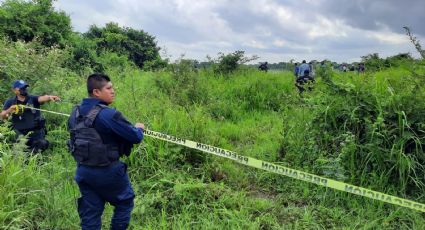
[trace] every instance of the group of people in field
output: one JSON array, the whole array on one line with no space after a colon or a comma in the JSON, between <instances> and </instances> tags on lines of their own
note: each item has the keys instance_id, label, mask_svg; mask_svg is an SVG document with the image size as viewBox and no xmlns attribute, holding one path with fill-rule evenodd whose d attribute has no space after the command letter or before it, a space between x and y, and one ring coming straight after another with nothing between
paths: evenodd
<instances>
[{"instance_id":1,"label":"group of people in field","mask_svg":"<svg viewBox=\"0 0 425 230\"><path fill-rule=\"evenodd\" d=\"M83 99L79 105L75 106L70 115L68 122L68 129L70 133L68 144L69 150L76 162L75 180L79 188L81 196L77 201L77 208L80 218L81 229L101 229L101 219L106 201L115 207L110 226L111 230L122 230L127 229L134 204L135 195L127 173L127 165L119 159L123 156L129 155L134 144L140 143L144 136L144 123L132 124L118 111L108 106L115 100L115 93L111 80L106 74L94 73L87 77L87 89L88 97ZM38 153L47 150L50 144L46 139L47 131L45 121L40 112L40 107L43 103L59 101L60 97L53 95L32 95L28 93L29 84L22 80L17 80L11 84L11 89L14 95L6 101L0 114L0 119L11 121L11 127L16 133L18 141L22 135L26 137L27 153Z\"/></svg>"},{"instance_id":2,"label":"group of people in field","mask_svg":"<svg viewBox=\"0 0 425 230\"><path fill-rule=\"evenodd\" d=\"M314 83L314 73L313 66L312 62L308 63L307 64L305 60L303 60L301 64L295 63L294 73L295 77L295 85L299 91L300 94L306 90L311 90L312 88L312 84L310 83ZM268 62L260 63L258 69L261 71L267 72L268 70ZM308 85L307 87L305 86Z\"/></svg>"},{"instance_id":3,"label":"group of people in field","mask_svg":"<svg viewBox=\"0 0 425 230\"><path fill-rule=\"evenodd\" d=\"M304 60L300 64L295 62L293 73L295 77L295 85L298 90L300 94L307 90L312 91L312 86L315 81L314 76L315 78L315 73L313 61L308 63ZM341 64L338 69L343 72L352 71L357 70L359 74L365 72L365 63L358 63L356 68L353 64L350 68L345 64ZM268 62L264 62L259 65L258 69L261 71L268 72ZM325 65L325 61L322 61L320 67Z\"/></svg>"},{"instance_id":4,"label":"group of people in field","mask_svg":"<svg viewBox=\"0 0 425 230\"><path fill-rule=\"evenodd\" d=\"M353 71L357 71L359 73L364 73L365 71L365 64L361 62L362 63L358 63L357 66L353 65L342 64L337 68L341 71L344 72Z\"/></svg>"},{"instance_id":5,"label":"group of people in field","mask_svg":"<svg viewBox=\"0 0 425 230\"><path fill-rule=\"evenodd\" d=\"M314 77L314 71L312 62L308 63L307 64L305 60L303 60L301 64L295 63L294 71L295 81L295 85L299 91L300 94L307 90L311 91L312 89L312 83L314 83L315 82Z\"/></svg>"}]
</instances>

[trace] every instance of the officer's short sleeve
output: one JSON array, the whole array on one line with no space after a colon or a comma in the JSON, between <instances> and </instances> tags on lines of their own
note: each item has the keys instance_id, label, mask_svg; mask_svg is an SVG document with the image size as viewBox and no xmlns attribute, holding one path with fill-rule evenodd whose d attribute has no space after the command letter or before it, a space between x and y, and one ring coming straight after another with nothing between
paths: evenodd
<instances>
[{"instance_id":1,"label":"officer's short sleeve","mask_svg":"<svg viewBox=\"0 0 425 230\"><path fill-rule=\"evenodd\" d=\"M39 108L40 106L40 104L38 100L39 96L33 95L30 96L33 102L33 104L35 108Z\"/></svg>"},{"instance_id":2,"label":"officer's short sleeve","mask_svg":"<svg viewBox=\"0 0 425 230\"><path fill-rule=\"evenodd\" d=\"M9 109L13 104L13 100L12 99L8 99L8 101L7 99L3 106L3 111Z\"/></svg>"}]
</instances>

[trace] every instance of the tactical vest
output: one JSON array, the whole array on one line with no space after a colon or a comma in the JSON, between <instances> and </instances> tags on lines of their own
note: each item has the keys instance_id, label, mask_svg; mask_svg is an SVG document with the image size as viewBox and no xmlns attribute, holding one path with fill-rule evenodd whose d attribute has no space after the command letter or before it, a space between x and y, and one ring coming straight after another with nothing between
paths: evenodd
<instances>
[{"instance_id":1,"label":"tactical vest","mask_svg":"<svg viewBox=\"0 0 425 230\"><path fill-rule=\"evenodd\" d=\"M34 109L25 108L22 114L13 114L12 116L12 120L13 128L19 131L23 132L28 131L32 131L41 128L40 126L41 116L37 115L37 111ZM30 97L25 105L30 107L34 107L33 97ZM17 98L15 98L15 103L13 104L17 105Z\"/></svg>"},{"instance_id":2,"label":"tactical vest","mask_svg":"<svg viewBox=\"0 0 425 230\"><path fill-rule=\"evenodd\" d=\"M70 120L74 121L74 127L70 127L71 139L68 143L70 151L77 163L89 166L107 166L114 162L118 161L120 156L119 151L119 145L115 143L111 144L107 144L103 143L102 138L93 126L95 120L100 111L107 106L98 104L92 108L86 116L82 116L80 113L80 106L75 107L71 115Z\"/></svg>"}]
</instances>

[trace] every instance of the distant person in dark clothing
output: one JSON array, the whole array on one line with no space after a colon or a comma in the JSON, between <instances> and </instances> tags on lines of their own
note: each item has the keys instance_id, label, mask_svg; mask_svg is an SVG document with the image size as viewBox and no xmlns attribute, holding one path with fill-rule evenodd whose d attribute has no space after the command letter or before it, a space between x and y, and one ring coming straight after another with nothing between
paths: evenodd
<instances>
[{"instance_id":1,"label":"distant person in dark clothing","mask_svg":"<svg viewBox=\"0 0 425 230\"><path fill-rule=\"evenodd\" d=\"M302 62L302 63L299 68L299 72L298 77L302 77L305 76L305 71L307 71L307 69L310 74L311 71L309 63L308 65L304 59Z\"/></svg>"},{"instance_id":2,"label":"distant person in dark clothing","mask_svg":"<svg viewBox=\"0 0 425 230\"><path fill-rule=\"evenodd\" d=\"M261 64L260 65L258 68L259 70L267 72L268 70L268 62L265 62Z\"/></svg>"},{"instance_id":3,"label":"distant person in dark clothing","mask_svg":"<svg viewBox=\"0 0 425 230\"><path fill-rule=\"evenodd\" d=\"M310 61L308 64L309 66L309 76L310 76L314 77L315 75L314 67L312 66L314 66L313 62Z\"/></svg>"},{"instance_id":4,"label":"distant person in dark clothing","mask_svg":"<svg viewBox=\"0 0 425 230\"><path fill-rule=\"evenodd\" d=\"M358 68L358 72L360 73L364 73L365 71L365 67L364 63L359 63Z\"/></svg>"},{"instance_id":5,"label":"distant person in dark clothing","mask_svg":"<svg viewBox=\"0 0 425 230\"><path fill-rule=\"evenodd\" d=\"M346 64L342 64L342 70L343 72L347 72L347 68Z\"/></svg>"},{"instance_id":6,"label":"distant person in dark clothing","mask_svg":"<svg viewBox=\"0 0 425 230\"><path fill-rule=\"evenodd\" d=\"M311 91L313 87L312 88L312 83L316 82L315 81L314 78L309 75L310 73L309 69L304 71L304 76L301 76L296 79L295 85L298 89L300 94L307 90Z\"/></svg>"},{"instance_id":7,"label":"distant person in dark clothing","mask_svg":"<svg viewBox=\"0 0 425 230\"><path fill-rule=\"evenodd\" d=\"M295 78L298 78L299 72L299 68L298 63L295 63L294 70L294 74Z\"/></svg>"}]
</instances>

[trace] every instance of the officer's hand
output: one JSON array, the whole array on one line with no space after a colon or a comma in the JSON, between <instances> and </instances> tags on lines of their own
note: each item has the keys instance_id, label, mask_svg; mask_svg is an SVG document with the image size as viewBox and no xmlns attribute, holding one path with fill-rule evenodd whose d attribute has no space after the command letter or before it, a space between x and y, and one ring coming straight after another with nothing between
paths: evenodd
<instances>
[{"instance_id":1,"label":"officer's hand","mask_svg":"<svg viewBox=\"0 0 425 230\"><path fill-rule=\"evenodd\" d=\"M7 109L8 114L15 113L16 111L16 109L17 105L11 105L13 106L9 107L8 111Z\"/></svg>"},{"instance_id":2,"label":"officer's hand","mask_svg":"<svg viewBox=\"0 0 425 230\"><path fill-rule=\"evenodd\" d=\"M60 98L57 96L49 96L49 100L52 101L60 101Z\"/></svg>"},{"instance_id":3,"label":"officer's hand","mask_svg":"<svg viewBox=\"0 0 425 230\"><path fill-rule=\"evenodd\" d=\"M144 130L145 128L144 124L142 123L136 123L135 126L136 128L140 128Z\"/></svg>"}]
</instances>

